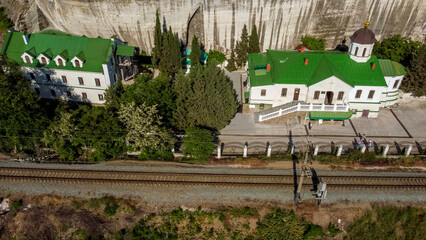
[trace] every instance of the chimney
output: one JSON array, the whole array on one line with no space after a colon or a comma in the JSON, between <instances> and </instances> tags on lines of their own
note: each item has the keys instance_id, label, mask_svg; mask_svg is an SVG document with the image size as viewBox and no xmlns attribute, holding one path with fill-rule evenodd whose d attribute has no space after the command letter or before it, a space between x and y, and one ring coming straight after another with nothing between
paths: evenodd
<instances>
[{"instance_id":1,"label":"chimney","mask_svg":"<svg viewBox=\"0 0 426 240\"><path fill-rule=\"evenodd\" d=\"M266 70L271 70L271 65L269 64L266 65Z\"/></svg>"},{"instance_id":2,"label":"chimney","mask_svg":"<svg viewBox=\"0 0 426 240\"><path fill-rule=\"evenodd\" d=\"M308 58L305 58L304 60L304 64L307 65L308 65Z\"/></svg>"},{"instance_id":3,"label":"chimney","mask_svg":"<svg viewBox=\"0 0 426 240\"><path fill-rule=\"evenodd\" d=\"M375 63L371 63L371 69L373 69L374 71L376 64Z\"/></svg>"},{"instance_id":4,"label":"chimney","mask_svg":"<svg viewBox=\"0 0 426 240\"><path fill-rule=\"evenodd\" d=\"M25 45L28 45L29 41L29 34L26 34L26 32L23 36L23 38Z\"/></svg>"},{"instance_id":5,"label":"chimney","mask_svg":"<svg viewBox=\"0 0 426 240\"><path fill-rule=\"evenodd\" d=\"M300 50L301 53L304 53L304 47L302 46Z\"/></svg>"}]
</instances>

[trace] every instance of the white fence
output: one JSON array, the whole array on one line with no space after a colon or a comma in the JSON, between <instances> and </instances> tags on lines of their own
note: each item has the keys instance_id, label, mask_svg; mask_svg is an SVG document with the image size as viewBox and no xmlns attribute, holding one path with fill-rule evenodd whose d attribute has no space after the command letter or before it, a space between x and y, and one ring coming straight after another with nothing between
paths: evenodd
<instances>
[{"instance_id":1,"label":"white fence","mask_svg":"<svg viewBox=\"0 0 426 240\"><path fill-rule=\"evenodd\" d=\"M302 111L318 111L339 112L346 112L350 109L348 104L343 104L339 105L335 104L334 105L316 104L307 104L297 103L296 105L285 108L279 108L278 110L271 113L264 114L264 115L260 114L258 115L259 117L258 121L261 122L267 120L285 115L293 112Z\"/></svg>"}]
</instances>

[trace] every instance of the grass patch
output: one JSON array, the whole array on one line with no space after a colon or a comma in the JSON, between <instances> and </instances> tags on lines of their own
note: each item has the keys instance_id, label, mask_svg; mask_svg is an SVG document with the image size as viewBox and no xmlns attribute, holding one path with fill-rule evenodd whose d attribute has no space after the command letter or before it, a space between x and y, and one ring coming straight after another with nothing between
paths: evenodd
<instances>
[{"instance_id":1,"label":"grass patch","mask_svg":"<svg viewBox=\"0 0 426 240\"><path fill-rule=\"evenodd\" d=\"M16 209L20 208L23 204L23 203L22 199L18 200L12 201L11 202L10 204L11 208Z\"/></svg>"}]
</instances>

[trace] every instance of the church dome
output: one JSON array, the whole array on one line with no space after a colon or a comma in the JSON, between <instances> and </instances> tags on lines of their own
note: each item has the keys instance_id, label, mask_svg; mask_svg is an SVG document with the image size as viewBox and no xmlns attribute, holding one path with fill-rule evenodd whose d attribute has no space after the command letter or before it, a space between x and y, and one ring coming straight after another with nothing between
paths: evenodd
<instances>
[{"instance_id":1,"label":"church dome","mask_svg":"<svg viewBox=\"0 0 426 240\"><path fill-rule=\"evenodd\" d=\"M368 20L365 24L365 27L358 30L349 38L354 42L360 44L373 44L377 41L375 37L375 35L369 28L368 30L369 22Z\"/></svg>"}]
</instances>

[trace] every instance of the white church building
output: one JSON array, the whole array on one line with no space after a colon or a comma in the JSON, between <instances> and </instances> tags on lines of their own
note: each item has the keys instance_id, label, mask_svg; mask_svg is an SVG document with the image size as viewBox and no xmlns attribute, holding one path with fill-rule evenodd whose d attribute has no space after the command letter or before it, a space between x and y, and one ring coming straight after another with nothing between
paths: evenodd
<instances>
[{"instance_id":1,"label":"white church building","mask_svg":"<svg viewBox=\"0 0 426 240\"><path fill-rule=\"evenodd\" d=\"M105 101L105 91L109 86L113 86L117 80L117 72L120 78L124 80L126 73L122 70L129 67L121 64L124 59L133 57L138 50L134 47L126 45L118 39L89 38L85 36L74 36L64 33L36 33L28 34L20 32L9 31L6 36L1 52L11 59L21 64L23 73L32 81L32 86L38 95L43 98L60 98L71 101L87 102L95 104L103 104Z\"/></svg>"},{"instance_id":2,"label":"white church building","mask_svg":"<svg viewBox=\"0 0 426 240\"><path fill-rule=\"evenodd\" d=\"M379 59L371 54L376 40L374 33L368 28L368 21L363 28L358 30L350 37L351 41L348 52L333 51L295 50L268 50L262 54L248 54L248 67L247 90L245 94L245 104L251 112L258 112L256 121L263 121L297 111L308 111L310 119L335 120L343 120L353 117L366 117L373 118L378 116L380 108L394 104L398 99L398 89L406 72L401 64L389 60Z\"/></svg>"}]
</instances>

